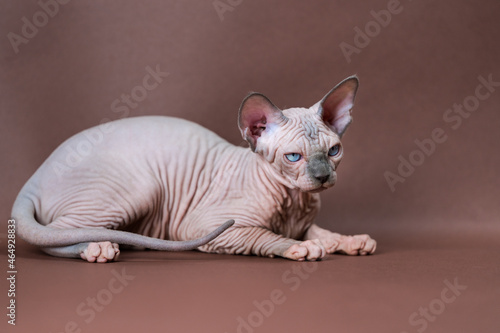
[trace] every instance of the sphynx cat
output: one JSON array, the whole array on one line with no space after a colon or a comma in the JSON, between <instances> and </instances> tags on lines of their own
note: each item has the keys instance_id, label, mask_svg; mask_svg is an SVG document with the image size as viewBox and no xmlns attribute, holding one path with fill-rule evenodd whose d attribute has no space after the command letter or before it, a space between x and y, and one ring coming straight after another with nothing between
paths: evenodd
<instances>
[{"instance_id":1,"label":"sphynx cat","mask_svg":"<svg viewBox=\"0 0 500 333\"><path fill-rule=\"evenodd\" d=\"M343 154L341 138L352 120L351 113L358 85L358 77L352 76L342 81L319 102L309 108L290 108L282 111L261 93L252 93L244 99L239 110L238 124L243 138L250 144L249 148L232 145L214 133L192 122L172 117L150 116L122 119L95 127L73 136L55 150L23 187L14 204L12 216L17 222L17 233L23 239L42 248L46 253L56 256L81 258L89 262L106 262L117 260L120 253L119 244L142 248L174 251L196 249L206 252L285 257L294 260L319 260L327 254L337 252L352 255L365 255L375 252L376 242L367 235L345 236L321 228L313 223L320 206L319 192L332 187L336 181L336 171Z\"/></svg>"}]
</instances>

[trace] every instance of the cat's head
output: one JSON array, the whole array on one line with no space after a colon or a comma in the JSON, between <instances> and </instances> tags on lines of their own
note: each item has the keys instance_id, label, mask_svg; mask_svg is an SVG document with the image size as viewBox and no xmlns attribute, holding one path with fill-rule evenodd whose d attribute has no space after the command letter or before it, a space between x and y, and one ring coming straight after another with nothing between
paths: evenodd
<instances>
[{"instance_id":1,"label":"cat's head","mask_svg":"<svg viewBox=\"0 0 500 333\"><path fill-rule=\"evenodd\" d=\"M344 153L340 139L349 125L352 121L351 111L358 86L358 80L356 76L351 76L342 81L321 100L310 108L292 108L281 111L266 97L259 93L252 93L245 98L240 106L238 123L243 138L249 143L252 150L266 159L277 173L282 176L288 186L306 192L318 192L334 185L336 180L336 170Z\"/></svg>"}]
</instances>

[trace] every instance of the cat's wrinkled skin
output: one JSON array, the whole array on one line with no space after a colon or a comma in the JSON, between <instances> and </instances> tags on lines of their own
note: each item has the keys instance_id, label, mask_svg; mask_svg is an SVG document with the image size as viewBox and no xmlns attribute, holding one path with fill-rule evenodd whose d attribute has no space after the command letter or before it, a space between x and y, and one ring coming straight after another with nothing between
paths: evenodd
<instances>
[{"instance_id":1,"label":"cat's wrinkled skin","mask_svg":"<svg viewBox=\"0 0 500 333\"><path fill-rule=\"evenodd\" d=\"M242 103L239 113L239 126L243 137L250 145L250 149L232 145L205 128L184 120L166 117L143 117L124 119L106 125L108 130L104 132L102 125L83 132L66 141L41 166L21 191L11 214L18 224L18 234L31 243L42 246L47 253L57 256L79 257L90 262L104 262L116 260L119 254L119 244L162 250L182 250L194 248L207 252L280 256L296 260L319 260L329 253L339 252L352 255L373 253L377 243L367 235L343 236L320 228L313 223L320 204L319 192L333 186L336 180L336 170L343 155L340 138L352 120L351 112L358 83L357 77L350 77L340 83L319 102L310 108L293 108L281 111L264 96L257 93L249 95ZM94 138L91 152L79 160L76 166L66 167L69 152L74 151L87 138ZM197 242L190 241L205 236Z\"/></svg>"}]
</instances>

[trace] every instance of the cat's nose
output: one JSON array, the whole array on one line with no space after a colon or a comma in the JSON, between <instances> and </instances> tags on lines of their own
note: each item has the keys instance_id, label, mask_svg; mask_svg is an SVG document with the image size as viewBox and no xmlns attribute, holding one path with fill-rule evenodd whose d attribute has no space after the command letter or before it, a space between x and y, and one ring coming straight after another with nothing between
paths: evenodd
<instances>
[{"instance_id":1,"label":"cat's nose","mask_svg":"<svg viewBox=\"0 0 500 333\"><path fill-rule=\"evenodd\" d=\"M326 183L328 180L330 176L331 175L321 175L313 177L320 182L322 184Z\"/></svg>"},{"instance_id":2,"label":"cat's nose","mask_svg":"<svg viewBox=\"0 0 500 333\"><path fill-rule=\"evenodd\" d=\"M309 161L307 167L307 171L311 179L315 180L322 184L326 183L330 178L334 170L330 165L330 163L325 154L315 154L309 158Z\"/></svg>"}]
</instances>

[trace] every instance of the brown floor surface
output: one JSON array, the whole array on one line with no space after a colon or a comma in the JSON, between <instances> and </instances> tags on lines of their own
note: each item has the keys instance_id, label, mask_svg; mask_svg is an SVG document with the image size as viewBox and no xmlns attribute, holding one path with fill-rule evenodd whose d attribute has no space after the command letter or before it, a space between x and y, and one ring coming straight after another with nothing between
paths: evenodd
<instances>
[{"instance_id":1,"label":"brown floor surface","mask_svg":"<svg viewBox=\"0 0 500 333\"><path fill-rule=\"evenodd\" d=\"M17 323L14 332L283 332L498 332L500 327L500 271L500 246L497 233L479 235L457 232L446 235L419 232L406 234L388 233L373 234L379 241L378 254L366 257L330 256L318 263L298 263L283 259L209 254L194 252L171 253L148 251L125 251L118 262L110 264L89 264L82 261L49 257L23 242L17 243ZM458 290L451 290L448 284L459 284ZM7 260L2 252L1 261ZM123 280L116 279L116 275L121 275Z\"/></svg>"}]
</instances>

